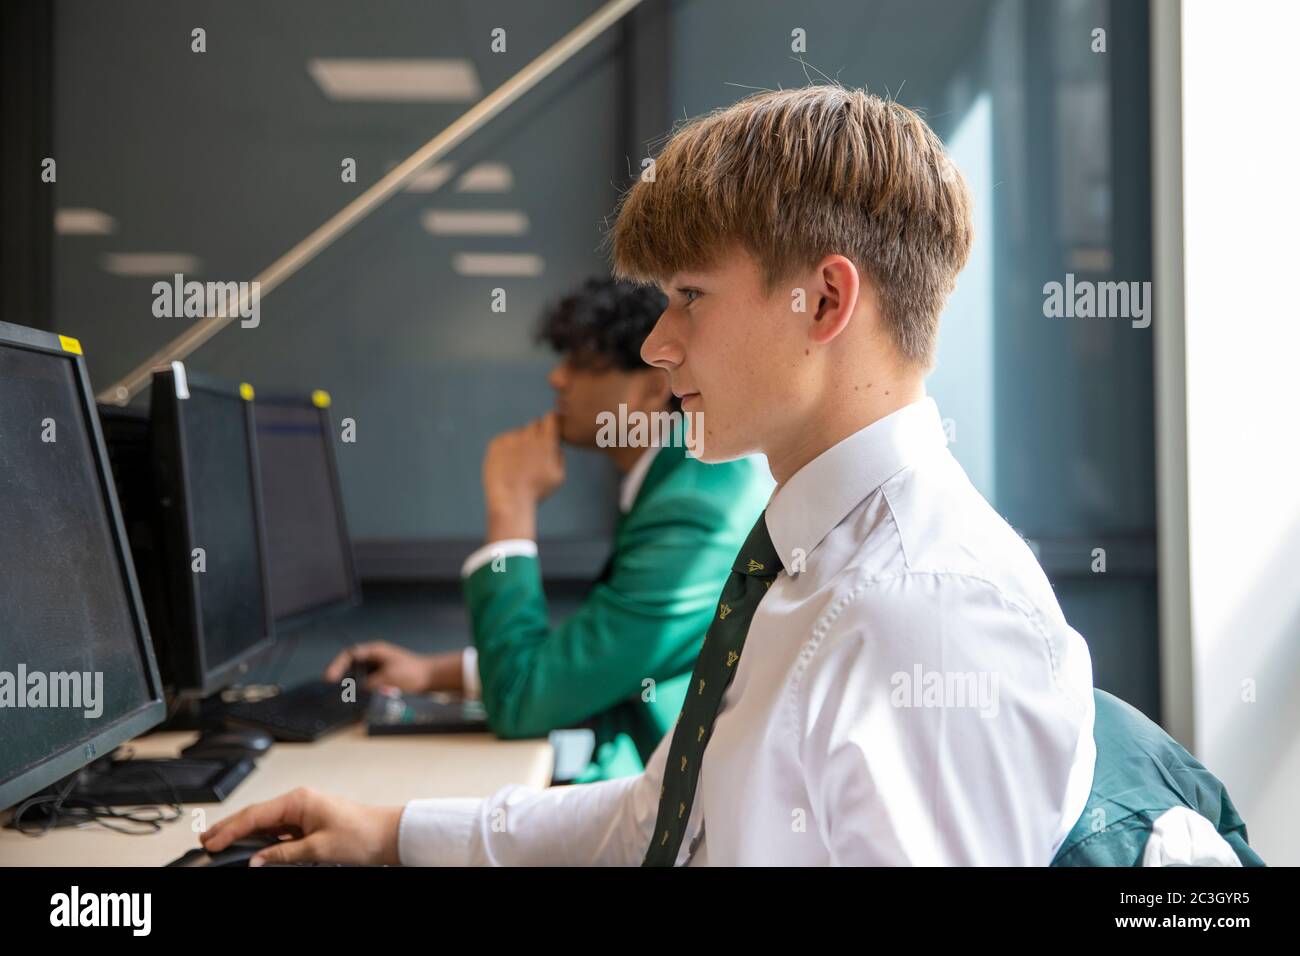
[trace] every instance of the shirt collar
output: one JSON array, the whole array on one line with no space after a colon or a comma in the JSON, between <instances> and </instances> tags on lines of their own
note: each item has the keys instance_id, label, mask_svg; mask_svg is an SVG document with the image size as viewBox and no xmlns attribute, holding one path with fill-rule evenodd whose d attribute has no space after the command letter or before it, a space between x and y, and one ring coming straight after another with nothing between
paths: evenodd
<instances>
[{"instance_id":1,"label":"shirt collar","mask_svg":"<svg viewBox=\"0 0 1300 956\"><path fill-rule=\"evenodd\" d=\"M658 445L652 445L646 449L623 478L620 485L619 502L620 511L625 514L630 511L635 501L659 449Z\"/></svg>"},{"instance_id":2,"label":"shirt collar","mask_svg":"<svg viewBox=\"0 0 1300 956\"><path fill-rule=\"evenodd\" d=\"M852 510L893 475L928 452L946 447L947 441L934 399L927 397L906 406L852 434L813 459L776 490L766 509L766 520L772 542L785 567L790 567L797 548L807 557Z\"/></svg>"}]
</instances>

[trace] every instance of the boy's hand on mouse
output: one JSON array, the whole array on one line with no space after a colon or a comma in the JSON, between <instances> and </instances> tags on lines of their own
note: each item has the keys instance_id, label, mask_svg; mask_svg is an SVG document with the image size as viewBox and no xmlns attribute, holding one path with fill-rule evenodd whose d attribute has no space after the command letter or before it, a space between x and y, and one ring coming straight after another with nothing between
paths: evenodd
<instances>
[{"instance_id":1,"label":"boy's hand on mouse","mask_svg":"<svg viewBox=\"0 0 1300 956\"><path fill-rule=\"evenodd\" d=\"M259 851L249 862L250 867L272 863L325 862L371 865L399 865L398 830L403 807L376 807L322 794L306 788L298 788L275 799L252 805L218 822L199 837L201 842L210 855L219 852L238 840L255 834L288 835L292 837Z\"/></svg>"},{"instance_id":2,"label":"boy's hand on mouse","mask_svg":"<svg viewBox=\"0 0 1300 956\"><path fill-rule=\"evenodd\" d=\"M418 654L385 641L374 641L359 644L338 653L325 670L324 680L331 683L339 683L355 666L369 671L364 683L365 689L374 690L383 687L394 687L407 693L424 693L435 689L439 672L437 658Z\"/></svg>"}]
</instances>

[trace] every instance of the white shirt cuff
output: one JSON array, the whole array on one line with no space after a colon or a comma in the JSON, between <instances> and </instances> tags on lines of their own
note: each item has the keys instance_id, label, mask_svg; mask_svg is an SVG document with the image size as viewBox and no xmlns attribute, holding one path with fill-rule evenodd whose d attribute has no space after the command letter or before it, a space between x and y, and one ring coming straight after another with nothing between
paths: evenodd
<instances>
[{"instance_id":1,"label":"white shirt cuff","mask_svg":"<svg viewBox=\"0 0 1300 956\"><path fill-rule=\"evenodd\" d=\"M471 849L475 831L479 824L483 801L473 798L451 798L447 799L419 799L407 803L399 821L399 861L406 866L469 866L472 861Z\"/></svg>"},{"instance_id":2,"label":"white shirt cuff","mask_svg":"<svg viewBox=\"0 0 1300 956\"><path fill-rule=\"evenodd\" d=\"M481 696L481 686L479 676L477 654L476 647L467 647L462 653L462 679L463 685L462 694L465 699L478 700Z\"/></svg>"},{"instance_id":3,"label":"white shirt cuff","mask_svg":"<svg viewBox=\"0 0 1300 956\"><path fill-rule=\"evenodd\" d=\"M497 557L505 558L517 556L536 557L538 553L537 543L529 539L505 539L487 543L469 555L462 566L461 575L464 578L468 577L481 567Z\"/></svg>"}]
</instances>

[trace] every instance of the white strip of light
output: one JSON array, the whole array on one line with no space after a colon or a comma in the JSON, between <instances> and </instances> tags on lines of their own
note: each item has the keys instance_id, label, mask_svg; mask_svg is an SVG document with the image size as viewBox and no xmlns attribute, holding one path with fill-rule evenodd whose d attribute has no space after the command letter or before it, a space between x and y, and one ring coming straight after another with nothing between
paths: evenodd
<instances>
[{"instance_id":1,"label":"white strip of light","mask_svg":"<svg viewBox=\"0 0 1300 956\"><path fill-rule=\"evenodd\" d=\"M111 253L103 257L103 270L115 275L127 277L150 277L161 276L170 277L178 273L185 274L198 273L201 268L201 261L197 256L181 253Z\"/></svg>"},{"instance_id":2,"label":"white strip of light","mask_svg":"<svg viewBox=\"0 0 1300 956\"><path fill-rule=\"evenodd\" d=\"M406 188L410 192L426 193L435 191L447 182L451 177L454 171L454 165L450 163L439 163L419 173L411 179Z\"/></svg>"},{"instance_id":3,"label":"white strip of light","mask_svg":"<svg viewBox=\"0 0 1300 956\"><path fill-rule=\"evenodd\" d=\"M483 162L472 167L457 181L456 192L493 193L506 192L513 188L513 176L511 168L503 162Z\"/></svg>"},{"instance_id":4,"label":"white strip of light","mask_svg":"<svg viewBox=\"0 0 1300 956\"><path fill-rule=\"evenodd\" d=\"M544 262L540 256L532 254L488 253L459 253L453 256L453 268L459 275L485 277L536 277L544 271Z\"/></svg>"},{"instance_id":5,"label":"white strip of light","mask_svg":"<svg viewBox=\"0 0 1300 956\"><path fill-rule=\"evenodd\" d=\"M116 222L113 217L99 210L91 208L66 208L55 211L55 232L60 235L109 235L116 231Z\"/></svg>"},{"instance_id":6,"label":"white strip of light","mask_svg":"<svg viewBox=\"0 0 1300 956\"><path fill-rule=\"evenodd\" d=\"M308 61L308 71L326 96L336 101L405 102L471 102L480 98L482 91L473 62L463 58L387 59L329 59L318 58Z\"/></svg>"},{"instance_id":7,"label":"white strip of light","mask_svg":"<svg viewBox=\"0 0 1300 956\"><path fill-rule=\"evenodd\" d=\"M432 235L471 236L520 236L526 234L529 228L528 216L523 212L509 210L495 211L427 210L421 216L422 226Z\"/></svg>"}]
</instances>

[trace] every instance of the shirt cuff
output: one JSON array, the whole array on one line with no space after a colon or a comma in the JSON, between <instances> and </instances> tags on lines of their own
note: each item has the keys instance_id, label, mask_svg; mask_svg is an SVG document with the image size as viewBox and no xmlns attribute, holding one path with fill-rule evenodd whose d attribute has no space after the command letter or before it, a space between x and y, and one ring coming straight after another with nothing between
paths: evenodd
<instances>
[{"instance_id":1,"label":"shirt cuff","mask_svg":"<svg viewBox=\"0 0 1300 956\"><path fill-rule=\"evenodd\" d=\"M527 557L536 557L538 553L537 543L529 539L504 539L485 544L470 555L465 561L461 570L461 576L466 579L481 567L499 556L503 558L520 556Z\"/></svg>"},{"instance_id":2,"label":"shirt cuff","mask_svg":"<svg viewBox=\"0 0 1300 956\"><path fill-rule=\"evenodd\" d=\"M483 800L471 798L413 800L406 805L400 818L398 853L401 864L405 866L469 866L472 861L471 849L475 830L479 824Z\"/></svg>"},{"instance_id":3,"label":"shirt cuff","mask_svg":"<svg viewBox=\"0 0 1300 956\"><path fill-rule=\"evenodd\" d=\"M481 687L478 668L478 658L476 648L468 646L462 653L462 696L467 699L478 700L481 696Z\"/></svg>"}]
</instances>

